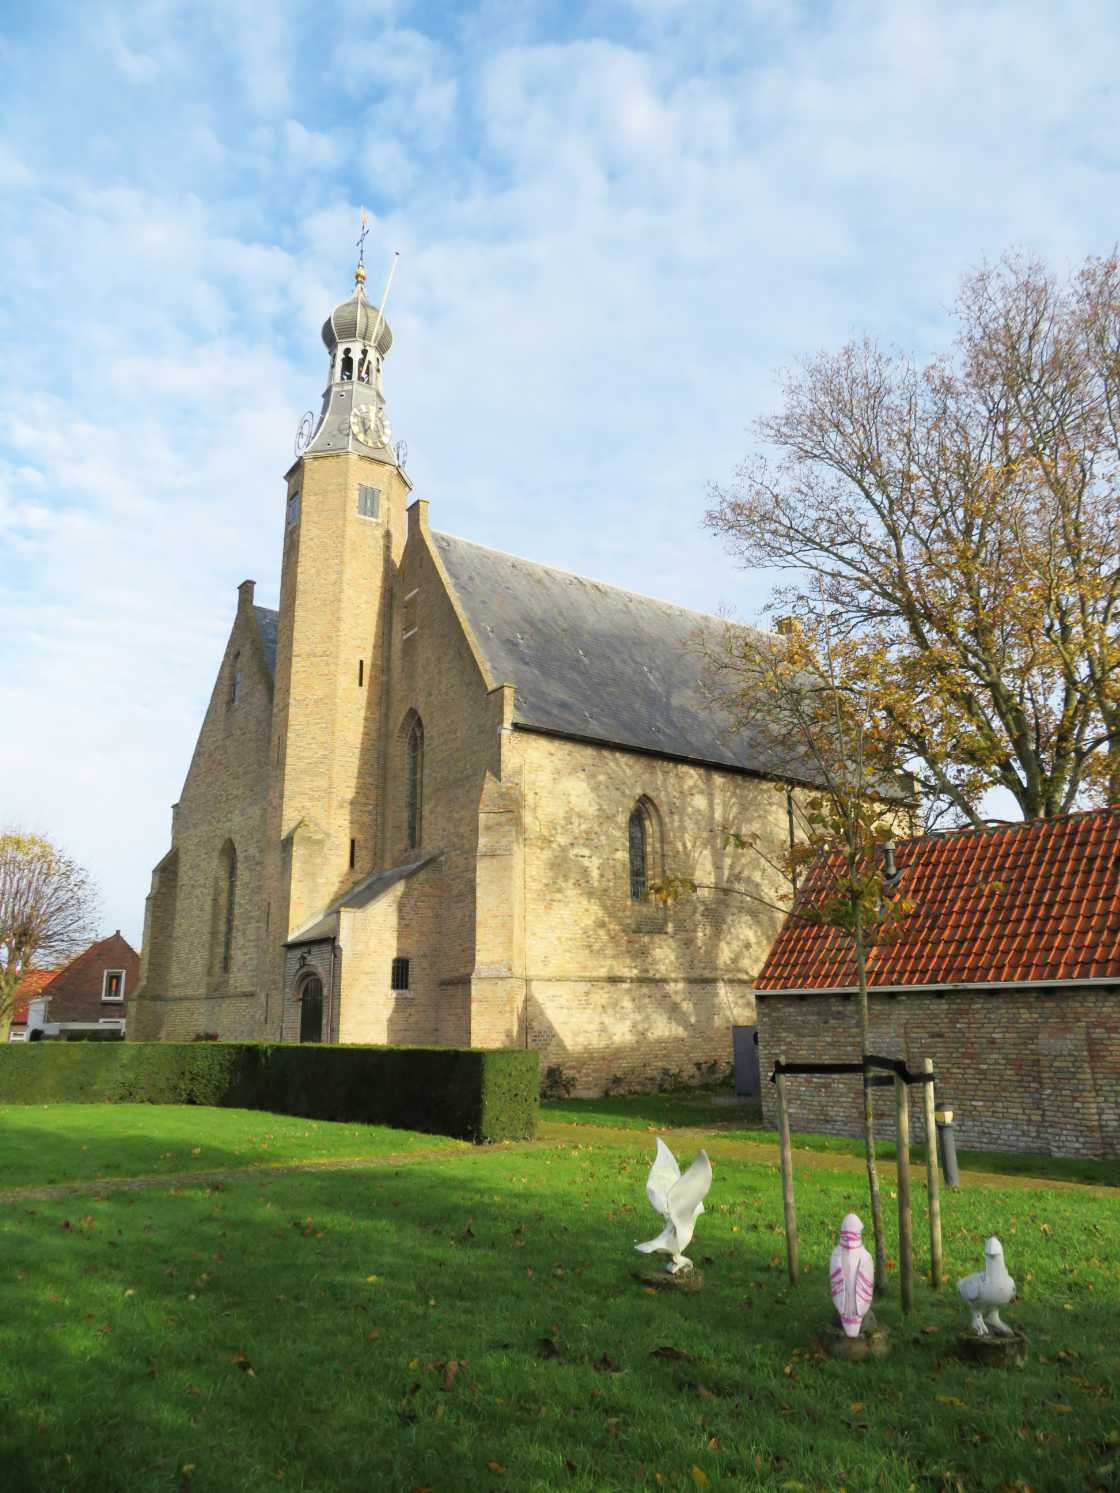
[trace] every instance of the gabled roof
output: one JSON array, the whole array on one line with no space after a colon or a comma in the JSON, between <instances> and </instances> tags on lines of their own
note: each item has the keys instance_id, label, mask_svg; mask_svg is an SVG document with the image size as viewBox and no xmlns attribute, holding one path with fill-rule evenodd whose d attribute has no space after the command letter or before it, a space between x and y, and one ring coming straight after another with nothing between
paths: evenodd
<instances>
[{"instance_id":1,"label":"gabled roof","mask_svg":"<svg viewBox=\"0 0 1120 1493\"><path fill-rule=\"evenodd\" d=\"M332 940L337 936L337 915L340 910L359 910L369 905L397 883L424 868L439 857L440 852L435 852L417 861L373 873L357 883L332 903L310 923L299 930L287 940L285 946L290 947Z\"/></svg>"},{"instance_id":2,"label":"gabled roof","mask_svg":"<svg viewBox=\"0 0 1120 1493\"><path fill-rule=\"evenodd\" d=\"M261 643L270 674L275 675L279 615L278 611L268 609L254 604L252 609L256 622Z\"/></svg>"},{"instance_id":3,"label":"gabled roof","mask_svg":"<svg viewBox=\"0 0 1120 1493\"><path fill-rule=\"evenodd\" d=\"M719 652L727 624L720 619L515 557L447 534L432 532L431 538L495 682L515 685L514 726L719 766L781 776L794 776L788 760L778 764L752 737L711 706L702 685L703 649Z\"/></svg>"},{"instance_id":4,"label":"gabled roof","mask_svg":"<svg viewBox=\"0 0 1120 1493\"><path fill-rule=\"evenodd\" d=\"M899 843L896 850L901 892L915 905L894 941L874 948L868 956L869 984L874 989L1120 980L1120 807L1025 823L932 835ZM857 984L850 940L837 930L807 923L789 916L755 984L759 992L853 990ZM794 910L820 902L822 878L810 876Z\"/></svg>"}]
</instances>

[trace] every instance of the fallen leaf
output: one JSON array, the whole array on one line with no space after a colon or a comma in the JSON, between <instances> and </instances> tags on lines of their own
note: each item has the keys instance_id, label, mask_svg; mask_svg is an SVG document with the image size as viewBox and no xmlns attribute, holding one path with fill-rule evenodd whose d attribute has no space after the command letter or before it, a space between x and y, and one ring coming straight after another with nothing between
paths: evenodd
<instances>
[{"instance_id":1,"label":"fallen leaf","mask_svg":"<svg viewBox=\"0 0 1120 1493\"><path fill-rule=\"evenodd\" d=\"M243 1372L250 1376L255 1376L255 1371L250 1362L244 1353L239 1351L231 1357L230 1362L236 1366Z\"/></svg>"},{"instance_id":2,"label":"fallen leaf","mask_svg":"<svg viewBox=\"0 0 1120 1493\"><path fill-rule=\"evenodd\" d=\"M705 1489L710 1487L710 1481L707 1475L699 1466L694 1464L691 1469L691 1475L693 1481L697 1488Z\"/></svg>"},{"instance_id":3,"label":"fallen leaf","mask_svg":"<svg viewBox=\"0 0 1120 1493\"><path fill-rule=\"evenodd\" d=\"M865 1408L865 1402L859 1401L855 1401L850 1404L850 1412L853 1414L857 1414Z\"/></svg>"},{"instance_id":4,"label":"fallen leaf","mask_svg":"<svg viewBox=\"0 0 1120 1493\"><path fill-rule=\"evenodd\" d=\"M1071 1413L1074 1408L1070 1405L1065 1403L1054 1401L1046 1401L1045 1403L1048 1408L1061 1413Z\"/></svg>"},{"instance_id":5,"label":"fallen leaf","mask_svg":"<svg viewBox=\"0 0 1120 1493\"><path fill-rule=\"evenodd\" d=\"M935 1396L936 1402L942 1404L964 1409L968 1408L967 1403L958 1397L940 1394Z\"/></svg>"},{"instance_id":6,"label":"fallen leaf","mask_svg":"<svg viewBox=\"0 0 1120 1493\"><path fill-rule=\"evenodd\" d=\"M649 1356L675 1361L694 1362L700 1361L699 1356L669 1345L661 1345L652 1350Z\"/></svg>"},{"instance_id":7,"label":"fallen leaf","mask_svg":"<svg viewBox=\"0 0 1120 1493\"><path fill-rule=\"evenodd\" d=\"M504 1475L507 1470L505 1466L497 1461L492 1460L487 1463L487 1470L496 1475Z\"/></svg>"},{"instance_id":8,"label":"fallen leaf","mask_svg":"<svg viewBox=\"0 0 1120 1493\"><path fill-rule=\"evenodd\" d=\"M459 1363L455 1360L451 1360L447 1362L440 1385L440 1389L445 1392L449 1392L452 1388L459 1368Z\"/></svg>"}]
</instances>

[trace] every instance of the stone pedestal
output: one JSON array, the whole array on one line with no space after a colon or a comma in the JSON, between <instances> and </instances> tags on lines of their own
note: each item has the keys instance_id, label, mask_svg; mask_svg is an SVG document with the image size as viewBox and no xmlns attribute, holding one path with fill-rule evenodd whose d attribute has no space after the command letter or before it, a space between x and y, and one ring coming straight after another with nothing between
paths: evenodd
<instances>
[{"instance_id":1,"label":"stone pedestal","mask_svg":"<svg viewBox=\"0 0 1120 1493\"><path fill-rule=\"evenodd\" d=\"M957 1354L962 1358L988 1368L1021 1368L1026 1365L1029 1350L1027 1338L1021 1332L1009 1337L993 1334L981 1336L968 1332L957 1339Z\"/></svg>"},{"instance_id":2,"label":"stone pedestal","mask_svg":"<svg viewBox=\"0 0 1120 1493\"><path fill-rule=\"evenodd\" d=\"M883 1358L890 1352L890 1336L887 1328L878 1324L873 1311L869 1311L863 1319L859 1337L849 1338L835 1320L823 1335L825 1348L829 1355L849 1361L856 1362L871 1358Z\"/></svg>"},{"instance_id":3,"label":"stone pedestal","mask_svg":"<svg viewBox=\"0 0 1120 1493\"><path fill-rule=\"evenodd\" d=\"M688 1293L698 1291L702 1288L704 1279L702 1271L694 1269L671 1274L664 1270L642 1270L633 1272L634 1279L644 1287L666 1292Z\"/></svg>"}]
</instances>

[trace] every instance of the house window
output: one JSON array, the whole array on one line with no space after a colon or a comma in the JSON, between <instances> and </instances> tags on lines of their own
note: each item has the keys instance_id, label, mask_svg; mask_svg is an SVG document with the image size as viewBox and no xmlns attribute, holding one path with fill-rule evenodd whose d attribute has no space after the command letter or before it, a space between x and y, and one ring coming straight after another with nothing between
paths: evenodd
<instances>
[{"instance_id":1,"label":"house window","mask_svg":"<svg viewBox=\"0 0 1120 1493\"><path fill-rule=\"evenodd\" d=\"M288 497L287 514L287 527L290 528L298 524L300 517L300 493L297 489Z\"/></svg>"},{"instance_id":2,"label":"house window","mask_svg":"<svg viewBox=\"0 0 1120 1493\"><path fill-rule=\"evenodd\" d=\"M648 887L649 833L648 817L642 805L638 803L631 812L628 825L630 891L631 900L640 902L645 899Z\"/></svg>"},{"instance_id":3,"label":"house window","mask_svg":"<svg viewBox=\"0 0 1120 1493\"><path fill-rule=\"evenodd\" d=\"M239 701L241 682L240 659L240 652L234 654L231 673L229 699L229 704L235 704Z\"/></svg>"},{"instance_id":4,"label":"house window","mask_svg":"<svg viewBox=\"0 0 1120 1493\"><path fill-rule=\"evenodd\" d=\"M379 506L380 490L372 486L358 485L358 512L360 516L375 519L379 518Z\"/></svg>"},{"instance_id":5,"label":"house window","mask_svg":"<svg viewBox=\"0 0 1120 1493\"><path fill-rule=\"evenodd\" d=\"M409 993L410 959L403 957L397 957L392 960L391 975L391 988L394 993Z\"/></svg>"},{"instance_id":6,"label":"house window","mask_svg":"<svg viewBox=\"0 0 1120 1493\"><path fill-rule=\"evenodd\" d=\"M103 981L101 997L102 1001L112 1001L119 1002L124 1000L125 971L121 969L106 969L103 974Z\"/></svg>"},{"instance_id":7,"label":"house window","mask_svg":"<svg viewBox=\"0 0 1120 1493\"><path fill-rule=\"evenodd\" d=\"M406 818L407 844L409 848L416 848L421 844L422 824L423 763L424 738L422 725L419 717L414 717L407 737L407 773Z\"/></svg>"}]
</instances>

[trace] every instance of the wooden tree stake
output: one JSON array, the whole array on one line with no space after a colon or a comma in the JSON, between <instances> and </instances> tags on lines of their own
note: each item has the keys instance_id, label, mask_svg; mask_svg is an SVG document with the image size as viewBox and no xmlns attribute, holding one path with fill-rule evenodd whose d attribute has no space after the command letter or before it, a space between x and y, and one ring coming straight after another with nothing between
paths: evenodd
<instances>
[{"instance_id":1,"label":"wooden tree stake","mask_svg":"<svg viewBox=\"0 0 1120 1493\"><path fill-rule=\"evenodd\" d=\"M932 1081L922 1084L927 1155L927 1186L931 1255L931 1284L934 1290L940 1289L943 1281L943 1256L940 1199L940 1181L938 1165L934 1085ZM923 1072L933 1074L933 1061L928 1057L923 1060Z\"/></svg>"},{"instance_id":2,"label":"wooden tree stake","mask_svg":"<svg viewBox=\"0 0 1120 1493\"><path fill-rule=\"evenodd\" d=\"M901 1077L896 1076L895 1083L897 1123L897 1179L901 1283L901 1303L903 1311L909 1313L913 1308L913 1256L910 1190L909 1117L907 1085Z\"/></svg>"},{"instance_id":3,"label":"wooden tree stake","mask_svg":"<svg viewBox=\"0 0 1120 1493\"><path fill-rule=\"evenodd\" d=\"M798 1264L798 1246L793 1178L792 1151L784 1074L778 1072L775 1082L778 1111L780 1154L788 1273L791 1284L797 1284L799 1275ZM784 1063L784 1057L779 1057L779 1064Z\"/></svg>"}]
</instances>

